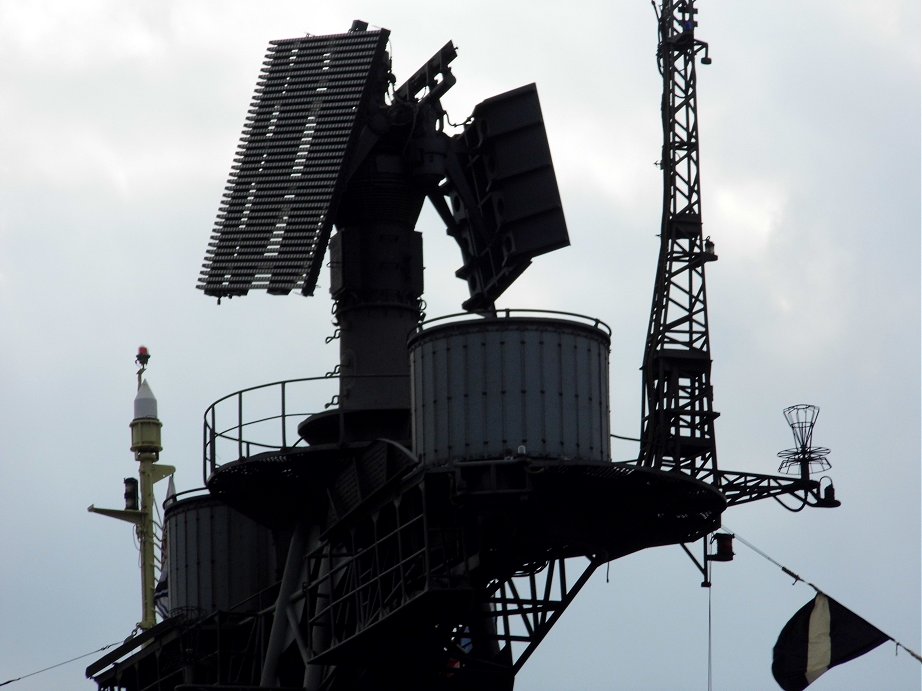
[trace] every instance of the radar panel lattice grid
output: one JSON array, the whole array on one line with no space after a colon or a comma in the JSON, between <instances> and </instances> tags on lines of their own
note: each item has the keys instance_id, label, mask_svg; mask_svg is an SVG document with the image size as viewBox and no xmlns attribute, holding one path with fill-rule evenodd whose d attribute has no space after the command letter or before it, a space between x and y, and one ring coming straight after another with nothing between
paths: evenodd
<instances>
[{"instance_id":1,"label":"radar panel lattice grid","mask_svg":"<svg viewBox=\"0 0 922 691\"><path fill-rule=\"evenodd\" d=\"M296 288L306 295L313 294L331 230L337 203L346 182L342 175L368 110L383 95L387 78L386 47L388 31L379 30L281 40L270 43L203 264L197 288L218 298L244 295L252 288L283 295Z\"/></svg>"}]
</instances>

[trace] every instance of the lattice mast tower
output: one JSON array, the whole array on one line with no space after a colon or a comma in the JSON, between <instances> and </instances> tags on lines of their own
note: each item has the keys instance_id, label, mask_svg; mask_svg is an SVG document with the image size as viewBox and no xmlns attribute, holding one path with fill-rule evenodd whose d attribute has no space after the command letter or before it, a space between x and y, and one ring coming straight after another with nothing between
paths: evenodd
<instances>
[{"instance_id":1,"label":"lattice mast tower","mask_svg":"<svg viewBox=\"0 0 922 691\"><path fill-rule=\"evenodd\" d=\"M712 244L702 233L695 59L703 50L702 63L708 65L707 44L695 38L696 12L693 0L664 0L658 12L659 38L657 57L663 81L662 103L663 149L660 163L663 173L663 204L660 249L642 371L643 390L640 465L684 472L696 477L717 472L713 401L710 347L705 280L705 264L716 259Z\"/></svg>"}]
</instances>

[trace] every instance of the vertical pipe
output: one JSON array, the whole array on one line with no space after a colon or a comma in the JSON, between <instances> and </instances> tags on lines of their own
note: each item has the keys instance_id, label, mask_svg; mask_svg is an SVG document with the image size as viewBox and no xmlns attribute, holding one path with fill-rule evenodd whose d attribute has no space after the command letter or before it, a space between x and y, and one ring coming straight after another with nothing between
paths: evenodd
<instances>
[{"instance_id":1,"label":"vertical pipe","mask_svg":"<svg viewBox=\"0 0 922 691\"><path fill-rule=\"evenodd\" d=\"M140 544L142 580L142 617L139 627L145 630L152 628L156 624L155 613L155 581L153 513L154 496L153 489L152 465L156 459L153 454L139 453L138 458L140 464L139 471L139 480L142 517L136 528Z\"/></svg>"},{"instance_id":2,"label":"vertical pipe","mask_svg":"<svg viewBox=\"0 0 922 691\"><path fill-rule=\"evenodd\" d=\"M307 528L300 522L293 531L276 605L260 681L261 686L278 686L278 670L280 657L284 650L288 625L287 610L291 599L301 579L302 565L305 549Z\"/></svg>"}]
</instances>

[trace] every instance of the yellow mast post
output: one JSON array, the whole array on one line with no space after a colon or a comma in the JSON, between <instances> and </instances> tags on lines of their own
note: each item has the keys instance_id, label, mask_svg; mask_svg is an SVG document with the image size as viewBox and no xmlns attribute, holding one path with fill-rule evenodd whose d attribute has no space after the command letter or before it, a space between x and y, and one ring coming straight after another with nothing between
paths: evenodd
<instances>
[{"instance_id":1,"label":"yellow mast post","mask_svg":"<svg viewBox=\"0 0 922 691\"><path fill-rule=\"evenodd\" d=\"M131 449L139 466L139 480L137 490L132 487L131 477L125 479L125 491L126 508L122 510L88 507L88 511L133 523L140 543L142 579L142 619L138 625L141 630L151 629L156 623L155 594L155 573L154 484L176 472L174 467L158 463L161 449L161 424L157 412L157 401L143 376L150 357L147 347L140 346L136 360L140 367L137 373L138 387L134 403L134 418L131 423Z\"/></svg>"}]
</instances>

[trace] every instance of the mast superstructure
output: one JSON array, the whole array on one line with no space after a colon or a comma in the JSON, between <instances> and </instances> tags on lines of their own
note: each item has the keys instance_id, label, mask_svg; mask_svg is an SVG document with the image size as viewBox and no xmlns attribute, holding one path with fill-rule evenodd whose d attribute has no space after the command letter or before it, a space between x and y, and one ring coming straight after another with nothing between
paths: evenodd
<instances>
[{"instance_id":1,"label":"mast superstructure","mask_svg":"<svg viewBox=\"0 0 922 691\"><path fill-rule=\"evenodd\" d=\"M717 470L714 422L718 414L713 409L710 344L705 283L705 264L717 258L702 231L695 57L703 51L702 63L708 64L707 44L695 38L695 3L690 0L664 0L659 12L659 40L657 57L663 81L662 105L663 149L660 163L663 173L663 203L660 247L651 313L642 368L644 382L640 465L667 470L679 470L695 477Z\"/></svg>"}]
</instances>

